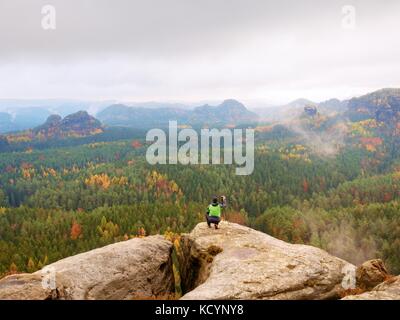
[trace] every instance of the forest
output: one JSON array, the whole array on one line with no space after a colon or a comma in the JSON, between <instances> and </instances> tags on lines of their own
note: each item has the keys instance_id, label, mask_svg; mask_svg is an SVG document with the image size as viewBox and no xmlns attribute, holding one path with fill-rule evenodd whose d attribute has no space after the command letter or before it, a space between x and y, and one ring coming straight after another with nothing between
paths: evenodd
<instances>
[{"instance_id":1,"label":"forest","mask_svg":"<svg viewBox=\"0 0 400 320\"><path fill-rule=\"evenodd\" d=\"M60 141L43 141L34 145L20 144L6 147L0 154L0 276L20 272L32 272L62 258L118 241L159 233L178 233L190 231L198 222L203 221L205 210L213 195L226 195L229 204L224 213L224 219L249 226L291 243L311 244L356 264L378 257L383 259L392 273L400 273L400 157L397 152L398 136L386 132L373 120L346 123L347 132L342 142L334 145L334 152L327 155L318 152L318 145L307 136L281 125L273 126L267 125L256 128L255 172L248 176L235 176L235 165L150 165L145 161L146 143L142 134L120 130L107 131L94 138L70 138ZM308 122L307 129L315 133L330 132L326 120Z\"/></svg>"}]
</instances>

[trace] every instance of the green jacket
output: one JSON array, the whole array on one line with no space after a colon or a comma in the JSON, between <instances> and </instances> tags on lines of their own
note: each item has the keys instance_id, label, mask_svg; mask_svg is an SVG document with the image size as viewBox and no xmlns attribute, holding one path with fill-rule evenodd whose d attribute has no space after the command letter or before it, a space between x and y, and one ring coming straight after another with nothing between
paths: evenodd
<instances>
[{"instance_id":1,"label":"green jacket","mask_svg":"<svg viewBox=\"0 0 400 320\"><path fill-rule=\"evenodd\" d=\"M208 210L209 216L218 217L220 218L221 216L221 206L218 204L215 206L211 204L208 206Z\"/></svg>"}]
</instances>

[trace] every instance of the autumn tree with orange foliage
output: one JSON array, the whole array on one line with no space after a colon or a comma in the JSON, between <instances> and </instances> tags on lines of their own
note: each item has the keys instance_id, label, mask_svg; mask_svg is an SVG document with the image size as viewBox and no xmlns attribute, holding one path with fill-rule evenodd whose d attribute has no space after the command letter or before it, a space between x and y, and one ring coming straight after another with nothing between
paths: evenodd
<instances>
[{"instance_id":1,"label":"autumn tree with orange foliage","mask_svg":"<svg viewBox=\"0 0 400 320\"><path fill-rule=\"evenodd\" d=\"M143 146L141 142L138 140L134 140L131 144L132 148L137 149Z\"/></svg>"},{"instance_id":2,"label":"autumn tree with orange foliage","mask_svg":"<svg viewBox=\"0 0 400 320\"><path fill-rule=\"evenodd\" d=\"M75 240L81 237L82 233L82 228L80 224L79 224L75 221L73 221L73 222L70 233L70 238L73 240Z\"/></svg>"}]
</instances>

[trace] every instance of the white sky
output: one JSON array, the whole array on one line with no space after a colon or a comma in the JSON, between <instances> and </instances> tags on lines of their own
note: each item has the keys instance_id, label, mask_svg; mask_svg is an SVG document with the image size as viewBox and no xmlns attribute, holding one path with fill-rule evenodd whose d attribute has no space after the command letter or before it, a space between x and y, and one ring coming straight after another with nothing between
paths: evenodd
<instances>
[{"instance_id":1,"label":"white sky","mask_svg":"<svg viewBox=\"0 0 400 320\"><path fill-rule=\"evenodd\" d=\"M233 98L243 101L274 103L283 103L300 97L318 101L334 97L347 98L385 87L400 87L400 0L322 1L318 0L280 1L258 0L18 0L0 0L0 98L34 99L38 98L65 98L98 100L111 99L137 101L179 101L184 102ZM50 3L56 7L57 29L52 31L44 31L41 26L41 7ZM353 5L356 10L356 26L354 31L342 28L342 5Z\"/></svg>"}]
</instances>

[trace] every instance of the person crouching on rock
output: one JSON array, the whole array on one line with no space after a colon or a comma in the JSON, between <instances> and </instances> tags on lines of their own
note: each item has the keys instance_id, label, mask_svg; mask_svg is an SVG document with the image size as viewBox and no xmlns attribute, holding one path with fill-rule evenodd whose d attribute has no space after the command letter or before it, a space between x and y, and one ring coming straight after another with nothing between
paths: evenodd
<instances>
[{"instance_id":1,"label":"person crouching on rock","mask_svg":"<svg viewBox=\"0 0 400 320\"><path fill-rule=\"evenodd\" d=\"M218 225L221 219L221 213L222 209L226 206L225 198L223 195L221 198L221 203L219 203L218 199L219 198L215 196L212 200L212 203L208 206L206 214L206 219L208 227L211 227L211 224L214 224L216 230L217 228L218 230Z\"/></svg>"}]
</instances>

